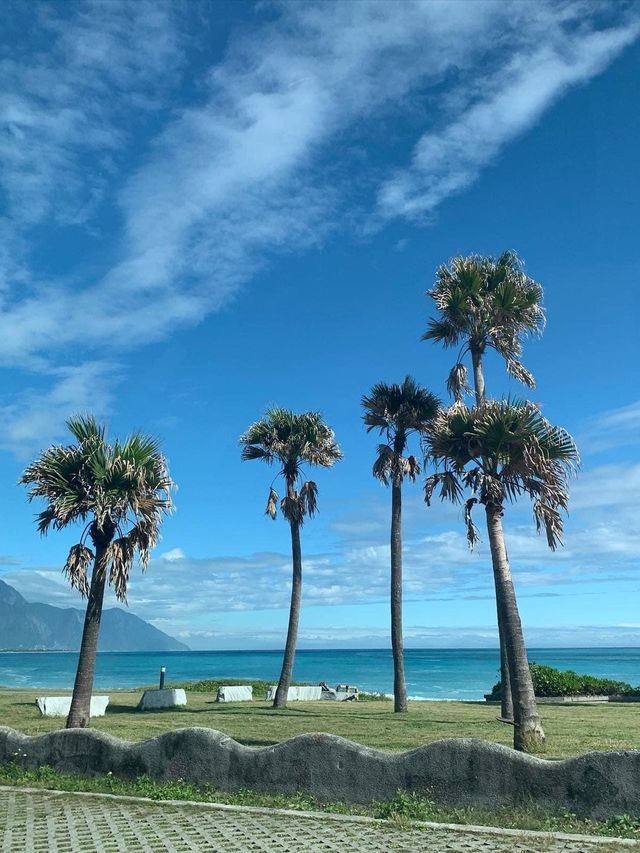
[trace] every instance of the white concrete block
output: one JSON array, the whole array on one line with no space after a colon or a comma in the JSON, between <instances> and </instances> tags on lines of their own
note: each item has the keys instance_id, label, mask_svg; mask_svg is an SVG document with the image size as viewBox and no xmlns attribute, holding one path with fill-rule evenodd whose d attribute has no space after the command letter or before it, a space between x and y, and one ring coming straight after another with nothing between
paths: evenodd
<instances>
[{"instance_id":1,"label":"white concrete block","mask_svg":"<svg viewBox=\"0 0 640 853\"><path fill-rule=\"evenodd\" d=\"M36 704L43 716L68 716L71 704L72 696L58 697L40 697L36 699ZM90 717L104 716L109 702L109 696L99 695L91 697L90 708Z\"/></svg>"},{"instance_id":2,"label":"white concrete block","mask_svg":"<svg viewBox=\"0 0 640 853\"><path fill-rule=\"evenodd\" d=\"M250 701L253 699L252 692L253 689L251 685L235 685L227 686L221 685L218 689L216 700L218 702L243 701Z\"/></svg>"},{"instance_id":3,"label":"white concrete block","mask_svg":"<svg viewBox=\"0 0 640 853\"><path fill-rule=\"evenodd\" d=\"M315 701L322 699L322 688L319 686L294 686L288 688L287 701ZM267 698L268 702L274 700L277 688L277 684L269 687Z\"/></svg>"},{"instance_id":4,"label":"white concrete block","mask_svg":"<svg viewBox=\"0 0 640 853\"><path fill-rule=\"evenodd\" d=\"M137 709L141 711L182 706L187 704L186 694L184 689L175 689L165 688L161 689L146 690L143 695L138 705Z\"/></svg>"}]
</instances>

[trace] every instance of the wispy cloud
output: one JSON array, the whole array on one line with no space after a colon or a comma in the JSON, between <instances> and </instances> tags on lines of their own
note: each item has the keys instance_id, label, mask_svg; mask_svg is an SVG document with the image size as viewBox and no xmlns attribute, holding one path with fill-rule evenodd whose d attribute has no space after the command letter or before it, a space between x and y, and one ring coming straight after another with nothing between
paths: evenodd
<instances>
[{"instance_id":1,"label":"wispy cloud","mask_svg":"<svg viewBox=\"0 0 640 853\"><path fill-rule=\"evenodd\" d=\"M640 443L640 401L635 401L626 406L601 413L593 417L587 424L586 428L578 437L579 445L583 454L587 455L599 453L616 448L636 446Z\"/></svg>"},{"instance_id":2,"label":"wispy cloud","mask_svg":"<svg viewBox=\"0 0 640 853\"><path fill-rule=\"evenodd\" d=\"M543 113L570 87L587 81L600 72L640 35L640 21L636 18L619 27L598 31L582 25L574 32L566 30L567 14L552 15L541 5L527 7L534 17L527 21L529 35L535 32L540 19L546 18L549 30L544 39L532 39L503 66L482 81L481 90L476 92L467 104L458 104L454 114L442 127L427 131L416 144L410 168L400 170L383 184L379 193L379 209L383 218L399 216L418 219L433 212L444 199L463 190L476 180L481 170L494 161L504 146L535 124ZM574 12L582 13L577 5ZM565 13L569 7L560 7Z\"/></svg>"},{"instance_id":3,"label":"wispy cloud","mask_svg":"<svg viewBox=\"0 0 640 853\"><path fill-rule=\"evenodd\" d=\"M48 380L45 390L29 389L17 394L11 401L0 407L0 448L11 451L20 458L40 450L43 439L51 440L60 438L63 433L66 419L72 414L89 411L99 417L103 417L110 409L113 387L118 377L119 366L105 360L49 369L44 377Z\"/></svg>"},{"instance_id":4,"label":"wispy cloud","mask_svg":"<svg viewBox=\"0 0 640 853\"><path fill-rule=\"evenodd\" d=\"M92 0L66 7L41 4L20 10L16 5L13 10L20 23L20 38L8 45L0 66L2 85L0 96L0 155L3 164L0 181L13 222L28 225L48 220L64 225L87 222L105 191L114 168L113 154L127 142L140 111L152 108L181 63L177 22L171 4L154 3L149 0Z\"/></svg>"},{"instance_id":5,"label":"wispy cloud","mask_svg":"<svg viewBox=\"0 0 640 853\"><path fill-rule=\"evenodd\" d=\"M2 178L6 209L0 230L14 251L0 257L0 362L44 371L69 362L69 351L81 349L84 362L111 361L122 352L165 337L221 308L276 252L297 252L322 241L331 228L356 220L423 214L468 184L514 136L526 130L568 87L585 81L603 69L638 33L638 20L630 20L627 4L481 2L362 2L285 3L257 11L253 24L231 39L226 51L206 68L187 66L178 6L168 2L87 2L64 6L37 6L29 31L31 54L10 45L0 67L3 83L0 103ZM52 278L33 257L40 225L101 235L101 246L87 244L84 256L65 259L62 272ZM382 143L396 121L418 140L411 163L385 178L371 158L364 138ZM328 144L340 138L339 158ZM177 87L183 68L190 84Z\"/></svg>"}]
</instances>

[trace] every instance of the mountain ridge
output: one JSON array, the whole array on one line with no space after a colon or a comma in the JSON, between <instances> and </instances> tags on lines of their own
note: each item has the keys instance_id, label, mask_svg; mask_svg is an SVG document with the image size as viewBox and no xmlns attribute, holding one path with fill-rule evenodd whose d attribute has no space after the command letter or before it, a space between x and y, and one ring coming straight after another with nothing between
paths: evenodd
<instances>
[{"instance_id":1,"label":"mountain ridge","mask_svg":"<svg viewBox=\"0 0 640 853\"><path fill-rule=\"evenodd\" d=\"M40 602L28 602L16 589L0 579L0 651L79 651L85 611L75 608L63 608ZM135 615L120 608L107 608L103 610L98 651L190 651L189 647Z\"/></svg>"}]
</instances>

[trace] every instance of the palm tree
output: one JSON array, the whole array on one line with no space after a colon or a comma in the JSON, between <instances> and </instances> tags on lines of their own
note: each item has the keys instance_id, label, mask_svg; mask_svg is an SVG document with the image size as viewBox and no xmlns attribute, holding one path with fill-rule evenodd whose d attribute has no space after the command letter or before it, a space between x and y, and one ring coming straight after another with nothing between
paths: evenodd
<instances>
[{"instance_id":1,"label":"palm tree","mask_svg":"<svg viewBox=\"0 0 640 853\"><path fill-rule=\"evenodd\" d=\"M509 373L530 388L536 387L533 375L521 364L522 340L527 334L542 333L546 317L542 306L543 288L525 273L522 262L513 251L505 251L497 259L476 255L453 258L449 264L437 268L435 285L426 294L435 300L440 317L430 319L423 339L441 343L446 347L460 346L456 361L448 376L447 387L456 400L461 400L465 392L469 391L467 366L462 362L466 354L471 356L476 404L486 399L483 359L487 349L492 349L502 357ZM503 630L498 613L503 691L501 715L507 722L513 719L508 663L504 645Z\"/></svg>"},{"instance_id":2,"label":"palm tree","mask_svg":"<svg viewBox=\"0 0 640 853\"><path fill-rule=\"evenodd\" d=\"M538 531L545 530L549 547L553 550L561 543L563 524L561 513L568 506L568 478L580 462L574 441L566 431L549 423L533 403L506 401L486 401L469 410L460 402L438 413L429 427L424 442L426 454L436 467L436 473L426 479L425 498L429 504L435 488L439 486L441 498L457 502L462 500L464 487L471 489L474 495L465 502L465 518L469 543L472 547L477 540L477 531L472 516L473 506L478 502L485 507L489 540L494 570L498 612L503 628L511 682L514 716L514 748L528 752L540 750L544 742L544 734L537 708L502 526L505 503L514 502L520 495L528 495L533 500L533 511Z\"/></svg>"},{"instance_id":3,"label":"palm tree","mask_svg":"<svg viewBox=\"0 0 640 853\"><path fill-rule=\"evenodd\" d=\"M88 599L79 657L67 727L87 727L90 719L90 706L104 594L107 581L113 586L118 600L126 601L129 575L136 552L143 570L147 567L151 549L157 544L162 516L172 508L171 490L174 486L156 440L136 432L123 442L107 443L106 427L99 425L92 416L78 416L68 420L67 425L77 443L65 446L52 445L26 469L19 481L29 487L29 500L43 498L47 505L37 516L38 531L44 536L52 528L57 531L79 521L86 524L79 542L70 549L64 569L71 586ZM93 551L85 544L87 537L92 541ZM90 581L87 571L93 561Z\"/></svg>"},{"instance_id":4,"label":"palm tree","mask_svg":"<svg viewBox=\"0 0 640 853\"><path fill-rule=\"evenodd\" d=\"M402 615L402 485L406 476L414 482L420 471L420 464L414 455L404 456L409 437L413 434L422 435L439 408L439 399L420 386L408 375L401 385L381 383L374 385L369 396L362 396L363 418L368 432L377 429L387 442L378 445L378 454L373 466L373 475L387 487L391 482L392 492L390 547L391 551L391 632L394 669L394 712L407 712L407 699L404 666Z\"/></svg>"},{"instance_id":5,"label":"palm tree","mask_svg":"<svg viewBox=\"0 0 640 853\"><path fill-rule=\"evenodd\" d=\"M297 640L302 588L302 564L300 532L305 516L313 517L317 510L317 484L311 480L303 481L303 464L330 467L342 457L333 432L323 421L321 414L317 412L298 414L284 408L272 407L267 410L263 419L252 424L240 439L243 460L259 459L270 465L275 463L280 467L270 487L265 513L275 520L277 514L278 496L272 485L280 474L284 479L286 493L280 504L281 512L290 525L293 571L289 621L282 669L274 701L274 708L286 708L288 691L292 676Z\"/></svg>"},{"instance_id":6,"label":"palm tree","mask_svg":"<svg viewBox=\"0 0 640 853\"><path fill-rule=\"evenodd\" d=\"M513 251L504 251L498 259L476 255L453 258L448 266L443 264L436 272L437 280L427 295L435 300L440 317L430 319L423 340L432 340L448 347L460 346L456 361L449 375L447 386L454 397L459 400L465 391L470 390L467 383L468 371L462 360L468 353L471 357L476 403L486 398L483 364L483 358L487 349L493 349L503 358L508 373L530 388L536 387L532 374L521 364L522 340L526 335L541 333L545 323L542 287L525 273L522 262Z\"/></svg>"}]
</instances>

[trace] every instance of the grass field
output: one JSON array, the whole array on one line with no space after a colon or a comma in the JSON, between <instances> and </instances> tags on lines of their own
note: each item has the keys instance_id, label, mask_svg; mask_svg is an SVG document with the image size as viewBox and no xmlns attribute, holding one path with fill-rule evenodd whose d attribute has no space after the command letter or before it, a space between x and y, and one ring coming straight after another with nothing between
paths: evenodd
<instances>
[{"instance_id":1,"label":"grass field","mask_svg":"<svg viewBox=\"0 0 640 853\"><path fill-rule=\"evenodd\" d=\"M304 732L329 732L379 749L396 750L409 749L440 738L477 737L511 746L512 729L496 720L500 708L479 703L447 702L412 702L408 715L394 715L392 701L385 700L344 703L317 702L293 703L285 710L274 710L268 702L216 704L214 692L187 691L188 705L182 709L140 713L135 710L142 691L109 691L111 700L106 717L92 719L92 727L129 740L139 740L179 727L202 726L218 729L246 745L263 747ZM139 795L160 799L185 799L366 814L402 821L418 819L555 831L624 836L637 839L640 834L640 821L637 816L618 816L605 821L589 821L567 813L553 814L531 804L518 808L481 809L449 807L415 795L398 794L393 802L356 806L340 803L320 803L301 793L292 797L268 796L249 791L230 794L182 782L158 783L146 778L130 781L106 777L87 779L60 774L46 767L30 772L15 765L0 766L0 784ZM543 721L548 738L547 758L566 757L597 749L637 748L640 744L640 706L632 704L542 706ZM32 735L64 727L65 719L42 717L34 703L37 695L62 695L64 691L0 689L0 723Z\"/></svg>"},{"instance_id":2,"label":"grass field","mask_svg":"<svg viewBox=\"0 0 640 853\"><path fill-rule=\"evenodd\" d=\"M511 746L512 729L496 720L500 708L477 703L451 702L413 702L407 715L395 715L391 701L347 703L314 702L292 703L284 710L274 710L268 702L217 704L213 693L188 692L188 705L181 709L139 713L135 710L141 691L108 691L111 699L106 717L92 719L92 727L128 740L140 740L174 728L201 726L217 729L246 745L267 746L305 732L321 732L332 733L369 746L390 750L410 749L441 738L476 737ZM547 756L557 758L575 755L592 750L609 750L640 747L640 707L635 704L575 705L566 706L542 706L541 711L547 738ZM64 718L42 717L34 703L37 695L60 695L65 691L27 690L0 690L0 723L31 735L64 727Z\"/></svg>"}]
</instances>

